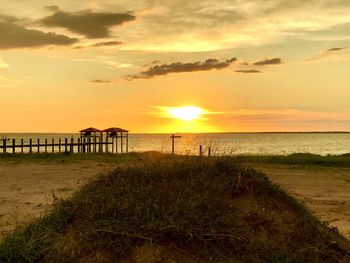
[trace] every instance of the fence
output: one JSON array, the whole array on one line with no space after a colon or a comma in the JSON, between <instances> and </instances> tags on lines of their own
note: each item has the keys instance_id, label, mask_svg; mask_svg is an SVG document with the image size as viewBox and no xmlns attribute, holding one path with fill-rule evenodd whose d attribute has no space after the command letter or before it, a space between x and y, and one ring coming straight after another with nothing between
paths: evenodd
<instances>
[{"instance_id":1,"label":"fence","mask_svg":"<svg viewBox=\"0 0 350 263\"><path fill-rule=\"evenodd\" d=\"M48 143L48 139L44 139L44 142L40 141L40 138L33 142L33 138L28 140L30 141L25 143L23 139L19 140L13 139L9 141L5 139L1 140L0 151L3 153L41 153L59 153L63 152L78 153L118 153L119 150L117 140L116 138L105 138L105 140L102 140L98 137L89 137L87 138L78 138L75 140L71 137L69 141L67 137L64 140L60 139L57 140L53 139ZM124 153L123 142L120 145L120 153ZM128 143L126 143L126 152L128 152Z\"/></svg>"}]
</instances>

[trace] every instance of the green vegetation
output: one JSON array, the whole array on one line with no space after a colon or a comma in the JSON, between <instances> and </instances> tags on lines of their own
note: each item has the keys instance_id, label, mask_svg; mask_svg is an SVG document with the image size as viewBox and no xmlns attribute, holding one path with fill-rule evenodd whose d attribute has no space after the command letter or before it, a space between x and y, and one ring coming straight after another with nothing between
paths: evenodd
<instances>
[{"instance_id":1,"label":"green vegetation","mask_svg":"<svg viewBox=\"0 0 350 263\"><path fill-rule=\"evenodd\" d=\"M330 155L324 156L307 153L295 153L297 154L286 155L288 156L280 155L267 155L263 156L255 155L244 155L236 156L235 158L240 161L249 162L262 162L274 164L300 165L304 166L317 165L333 167L350 167L350 154L336 155Z\"/></svg>"},{"instance_id":2,"label":"green vegetation","mask_svg":"<svg viewBox=\"0 0 350 263\"><path fill-rule=\"evenodd\" d=\"M114 162L118 163L143 160L145 156L161 155L157 152L149 152L145 154L136 153L120 154L116 155L111 153L98 154L94 153L86 154L72 154L69 152L64 153L44 153L22 154L18 153L14 154L9 153L5 154L0 154L0 161L10 161L21 162L25 161L64 162L88 161L109 162ZM240 162L262 162L274 164L300 165L304 166L313 165L317 165L333 167L350 167L350 154L336 155L329 155L325 156L306 153L295 153L297 154L285 155L238 155L233 158Z\"/></svg>"},{"instance_id":3,"label":"green vegetation","mask_svg":"<svg viewBox=\"0 0 350 263\"><path fill-rule=\"evenodd\" d=\"M116 154L108 153L99 154L95 153L83 154L75 153L73 154L69 152L65 152L63 153L40 153L26 154L18 153L14 154L10 153L4 154L0 154L0 161L21 162L29 161L40 162L69 162L86 161L109 162L114 162L118 163L134 161L142 160L145 156L152 155L156 155L160 153L150 152L145 154L133 153Z\"/></svg>"},{"instance_id":4,"label":"green vegetation","mask_svg":"<svg viewBox=\"0 0 350 263\"><path fill-rule=\"evenodd\" d=\"M119 167L112 173L100 177L95 181L85 186L70 199L57 201L53 210L48 214L22 229L18 229L0 244L0 262L137 262L182 262L348 262L350 258L350 244L333 229L329 229L317 221L302 205L270 182L266 176L251 169L244 169L232 158L214 158L184 157L155 154L136 154L132 157L139 160Z\"/></svg>"}]
</instances>

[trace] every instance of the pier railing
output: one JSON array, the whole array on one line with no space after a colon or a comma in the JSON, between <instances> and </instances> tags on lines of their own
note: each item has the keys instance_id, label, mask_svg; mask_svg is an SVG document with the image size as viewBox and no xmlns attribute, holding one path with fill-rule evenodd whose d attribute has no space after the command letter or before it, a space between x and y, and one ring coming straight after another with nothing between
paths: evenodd
<instances>
[{"instance_id":1,"label":"pier railing","mask_svg":"<svg viewBox=\"0 0 350 263\"><path fill-rule=\"evenodd\" d=\"M59 153L63 152L74 153L119 153L128 152L128 142L125 146L125 150L122 142L118 148L118 143L117 138L105 138L105 140L102 140L98 137L90 137L88 138L81 138L73 139L75 138L53 139L50 140L46 139L42 140L38 139L37 140L29 139L29 141L24 142L24 139L12 139L10 140L6 139L0 140L0 153Z\"/></svg>"}]
</instances>

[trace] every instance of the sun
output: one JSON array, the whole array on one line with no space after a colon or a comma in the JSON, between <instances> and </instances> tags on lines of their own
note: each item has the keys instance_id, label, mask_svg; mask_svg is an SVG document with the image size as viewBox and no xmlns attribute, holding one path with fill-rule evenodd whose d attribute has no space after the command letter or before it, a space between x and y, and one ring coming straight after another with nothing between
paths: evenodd
<instances>
[{"instance_id":1,"label":"sun","mask_svg":"<svg viewBox=\"0 0 350 263\"><path fill-rule=\"evenodd\" d=\"M189 122L198 119L205 113L203 109L199 107L195 106L186 106L182 107L178 107L170 108L168 111L169 114L172 118L177 119L183 120Z\"/></svg>"}]
</instances>

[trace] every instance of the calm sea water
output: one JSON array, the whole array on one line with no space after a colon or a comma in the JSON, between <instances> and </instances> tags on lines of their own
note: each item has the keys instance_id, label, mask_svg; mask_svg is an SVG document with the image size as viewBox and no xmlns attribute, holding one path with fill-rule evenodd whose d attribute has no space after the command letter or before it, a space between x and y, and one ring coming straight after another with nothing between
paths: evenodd
<instances>
[{"instance_id":1,"label":"calm sea water","mask_svg":"<svg viewBox=\"0 0 350 263\"><path fill-rule=\"evenodd\" d=\"M199 145L203 145L203 150L206 152L209 145L212 149L212 153L217 155L230 154L278 154L285 155L295 153L309 153L325 155L330 154L339 154L350 153L350 133L226 133L224 134L181 134L182 138L176 139L175 145L176 153L183 154L198 154L199 150ZM129 151L143 152L144 151L152 151L171 152L171 143L170 134L129 134ZM23 139L27 143L31 137L35 143L38 138L43 141L46 137L50 143L53 138L55 140L67 138L78 138L79 134L10 134L0 134L0 139L4 137L18 140Z\"/></svg>"}]
</instances>

